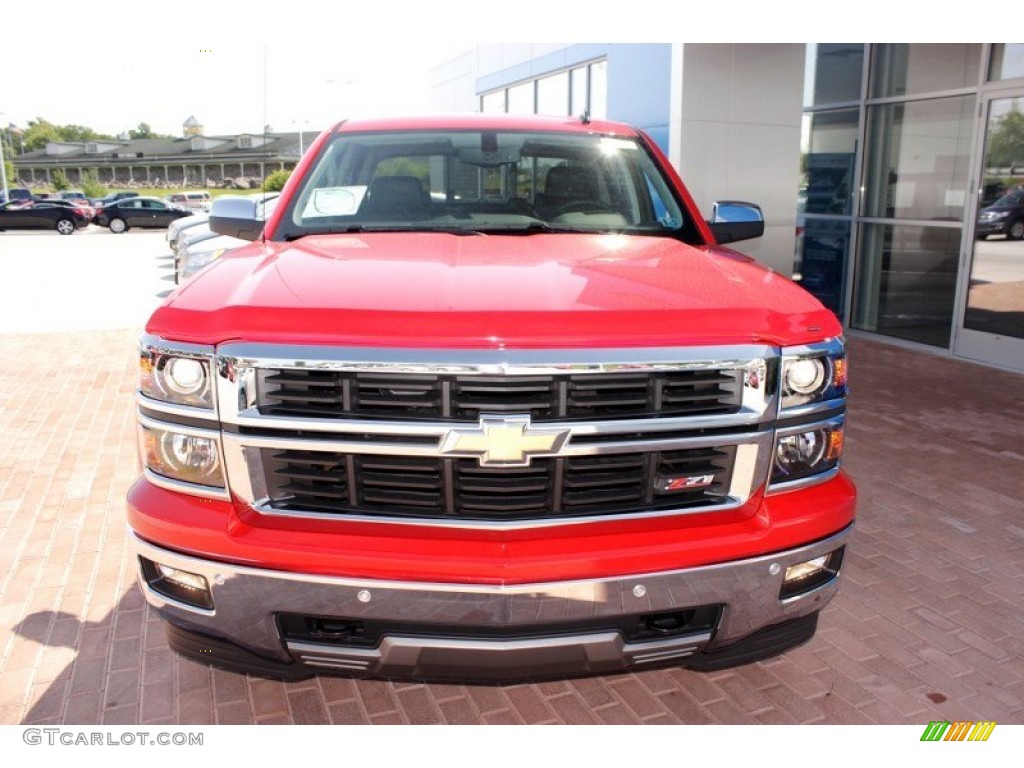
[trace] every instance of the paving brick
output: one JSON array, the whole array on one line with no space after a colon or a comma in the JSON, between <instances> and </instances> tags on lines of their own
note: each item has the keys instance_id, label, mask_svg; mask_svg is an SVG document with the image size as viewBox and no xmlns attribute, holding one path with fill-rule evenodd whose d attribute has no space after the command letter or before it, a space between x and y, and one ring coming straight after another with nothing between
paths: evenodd
<instances>
[{"instance_id":1,"label":"paving brick","mask_svg":"<svg viewBox=\"0 0 1024 768\"><path fill-rule=\"evenodd\" d=\"M619 703L614 703L594 710L594 714L599 718L601 722L607 725L635 725L640 724L640 720L624 705Z\"/></svg>"},{"instance_id":2,"label":"paving brick","mask_svg":"<svg viewBox=\"0 0 1024 768\"><path fill-rule=\"evenodd\" d=\"M709 724L715 721L712 716L684 691L678 690L668 692L657 697L660 704L676 718L678 722L685 724Z\"/></svg>"},{"instance_id":3,"label":"paving brick","mask_svg":"<svg viewBox=\"0 0 1024 768\"><path fill-rule=\"evenodd\" d=\"M253 714L257 717L264 717L276 714L288 715L288 702L285 684L279 681L251 678L248 680L249 694L249 700L252 705Z\"/></svg>"},{"instance_id":4,"label":"paving brick","mask_svg":"<svg viewBox=\"0 0 1024 768\"><path fill-rule=\"evenodd\" d=\"M706 704L701 708L709 714L716 723L724 725L747 725L755 723L754 719L729 699L719 699Z\"/></svg>"},{"instance_id":5,"label":"paving brick","mask_svg":"<svg viewBox=\"0 0 1024 768\"><path fill-rule=\"evenodd\" d=\"M599 721L592 711L574 691L547 698L550 709L557 717L561 723L572 725L584 725L595 724Z\"/></svg>"},{"instance_id":6,"label":"paving brick","mask_svg":"<svg viewBox=\"0 0 1024 768\"><path fill-rule=\"evenodd\" d=\"M623 701L638 718L643 719L649 718L657 715L664 714L664 707L661 701L676 694L677 690L671 690L665 695L658 697L652 697L649 690L642 685L640 681L631 676L624 676L623 678L614 682L609 686L616 696Z\"/></svg>"},{"instance_id":7,"label":"paving brick","mask_svg":"<svg viewBox=\"0 0 1024 768\"><path fill-rule=\"evenodd\" d=\"M338 725L367 725L371 722L364 710L360 707L356 701L347 701L339 703L328 705L328 710L331 722Z\"/></svg>"},{"instance_id":8,"label":"paving brick","mask_svg":"<svg viewBox=\"0 0 1024 768\"><path fill-rule=\"evenodd\" d=\"M437 703L443 722L452 725L472 725L481 723L480 715L468 698L455 699L449 698Z\"/></svg>"},{"instance_id":9,"label":"paving brick","mask_svg":"<svg viewBox=\"0 0 1024 768\"><path fill-rule=\"evenodd\" d=\"M214 700L217 706L228 703L248 700L249 690L246 676L232 673L217 669L212 669Z\"/></svg>"},{"instance_id":10,"label":"paving brick","mask_svg":"<svg viewBox=\"0 0 1024 768\"><path fill-rule=\"evenodd\" d=\"M230 703L218 704L215 708L216 724L227 725L247 725L253 723L252 714L248 701L235 701Z\"/></svg>"},{"instance_id":11,"label":"paving brick","mask_svg":"<svg viewBox=\"0 0 1024 768\"><path fill-rule=\"evenodd\" d=\"M289 691L288 700L292 718L295 724L325 724L330 723L327 708L316 690Z\"/></svg>"},{"instance_id":12,"label":"paving brick","mask_svg":"<svg viewBox=\"0 0 1024 768\"><path fill-rule=\"evenodd\" d=\"M173 682L169 678L143 684L141 690L140 713L143 722L148 722L152 720L166 718L173 718L175 714L175 692Z\"/></svg>"}]
</instances>

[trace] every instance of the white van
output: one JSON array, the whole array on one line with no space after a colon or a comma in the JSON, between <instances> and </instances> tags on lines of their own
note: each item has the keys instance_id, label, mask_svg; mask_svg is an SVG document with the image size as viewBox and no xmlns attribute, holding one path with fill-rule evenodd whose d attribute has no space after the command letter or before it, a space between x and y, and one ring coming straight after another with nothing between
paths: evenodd
<instances>
[{"instance_id":1,"label":"white van","mask_svg":"<svg viewBox=\"0 0 1024 768\"><path fill-rule=\"evenodd\" d=\"M210 193L206 191L175 193L169 196L170 202L195 210L208 211L212 200Z\"/></svg>"}]
</instances>

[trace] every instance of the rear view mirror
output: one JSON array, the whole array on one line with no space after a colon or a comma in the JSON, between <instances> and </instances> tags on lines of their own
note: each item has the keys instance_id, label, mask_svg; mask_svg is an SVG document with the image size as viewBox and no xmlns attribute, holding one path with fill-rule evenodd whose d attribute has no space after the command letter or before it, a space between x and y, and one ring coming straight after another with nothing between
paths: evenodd
<instances>
[{"instance_id":1,"label":"rear view mirror","mask_svg":"<svg viewBox=\"0 0 1024 768\"><path fill-rule=\"evenodd\" d=\"M720 244L724 244L761 237L764 233L764 220L762 211L758 205L740 201L717 201L713 207L712 218L708 223L716 240Z\"/></svg>"}]
</instances>

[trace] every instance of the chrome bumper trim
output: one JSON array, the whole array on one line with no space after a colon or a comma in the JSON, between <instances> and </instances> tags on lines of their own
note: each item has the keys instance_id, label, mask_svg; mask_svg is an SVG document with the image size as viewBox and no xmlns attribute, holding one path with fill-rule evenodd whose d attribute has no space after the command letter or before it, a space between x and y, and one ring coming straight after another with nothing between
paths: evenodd
<instances>
[{"instance_id":1,"label":"chrome bumper trim","mask_svg":"<svg viewBox=\"0 0 1024 768\"><path fill-rule=\"evenodd\" d=\"M786 567L828 553L844 545L852 530L851 526L825 539L794 549L740 561L667 572L631 575L605 579L510 585L427 583L351 579L267 570L212 561L175 553L145 542L129 531L139 555L152 561L205 576L214 598L215 611L198 610L168 599L151 589L138 569L139 585L151 605L167 620L190 631L220 637L266 657L286 662L303 658L307 663L386 676L399 676L428 657L430 666L460 667L471 653L474 663L518 665L521 655L537 653L565 667L564 671L593 671L597 659L602 670L627 668L731 644L764 627L821 610L838 588L838 577L808 593L783 602L778 599ZM573 636L510 641L389 636L378 648L371 650L324 644L283 642L276 623L277 612L461 627L470 631L477 626L543 633L544 625L677 610L715 604L724 605L721 622L711 638L684 635L650 643L626 644L617 633L589 630Z\"/></svg>"}]
</instances>

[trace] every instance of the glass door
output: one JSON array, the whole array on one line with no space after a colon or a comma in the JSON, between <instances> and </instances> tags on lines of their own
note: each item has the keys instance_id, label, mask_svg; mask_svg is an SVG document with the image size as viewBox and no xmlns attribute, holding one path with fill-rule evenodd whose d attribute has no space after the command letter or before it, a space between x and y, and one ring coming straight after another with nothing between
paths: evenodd
<instances>
[{"instance_id":1,"label":"glass door","mask_svg":"<svg viewBox=\"0 0 1024 768\"><path fill-rule=\"evenodd\" d=\"M959 319L954 346L957 355L1016 370L1024 370L1024 93L991 95L982 102L979 130L983 138L980 161L976 167L979 181L972 226L967 229L972 238L968 248L970 258L967 284L962 286Z\"/></svg>"}]
</instances>

